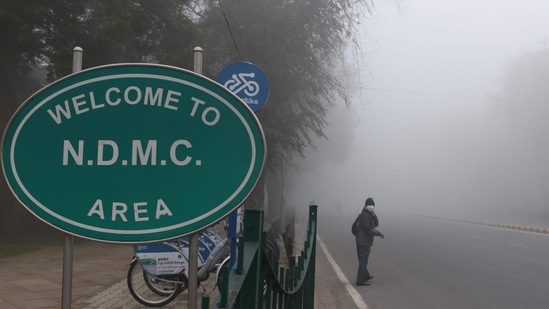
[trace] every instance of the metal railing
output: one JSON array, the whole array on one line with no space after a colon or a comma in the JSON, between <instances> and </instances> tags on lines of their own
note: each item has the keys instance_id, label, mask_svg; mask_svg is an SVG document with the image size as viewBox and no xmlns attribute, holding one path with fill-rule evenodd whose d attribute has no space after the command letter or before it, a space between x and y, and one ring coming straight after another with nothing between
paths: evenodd
<instances>
[{"instance_id":1,"label":"metal railing","mask_svg":"<svg viewBox=\"0 0 549 309\"><path fill-rule=\"evenodd\" d=\"M317 219L317 206L312 204L309 208L309 219L302 252L297 258L297 262L291 263L289 267L279 265L279 261L274 261L272 251L266 251L266 235L263 231L263 212L259 210L246 210L244 218L244 225L243 236L240 237L237 261L233 270L229 272L225 266L222 272L222 282L219 296L212 308L224 308L247 309L253 308L280 309L286 308L291 309L314 309L315 277L316 235ZM210 299L205 296L202 300L202 309L210 309Z\"/></svg>"}]
</instances>

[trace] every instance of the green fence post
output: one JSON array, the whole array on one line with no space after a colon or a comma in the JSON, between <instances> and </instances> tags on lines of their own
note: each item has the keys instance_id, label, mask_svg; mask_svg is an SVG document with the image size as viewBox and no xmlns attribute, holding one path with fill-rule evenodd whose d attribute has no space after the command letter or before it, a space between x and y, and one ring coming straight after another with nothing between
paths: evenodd
<instances>
[{"instance_id":1,"label":"green fence post","mask_svg":"<svg viewBox=\"0 0 549 309\"><path fill-rule=\"evenodd\" d=\"M317 217L317 205L311 205L309 209L309 225L311 229L312 233L312 241L310 245L310 254L308 255L310 258L309 264L308 266L309 268L306 275L307 277L306 282L304 282L306 289L310 291L306 295L308 307L304 309L313 309L314 305L315 283L316 261L316 239Z\"/></svg>"},{"instance_id":2,"label":"green fence post","mask_svg":"<svg viewBox=\"0 0 549 309\"><path fill-rule=\"evenodd\" d=\"M280 269L280 273L279 282L283 290L287 288L286 279L286 269L282 267ZM279 296L279 309L283 309L286 302L286 294L281 292Z\"/></svg>"},{"instance_id":3,"label":"green fence post","mask_svg":"<svg viewBox=\"0 0 549 309\"><path fill-rule=\"evenodd\" d=\"M238 254L237 257L237 262L235 270L235 273L240 274L244 273L243 272L244 254ZM244 236L240 236L239 238L238 247L238 252L243 253L244 251L244 245L245 241L244 240Z\"/></svg>"},{"instance_id":4,"label":"green fence post","mask_svg":"<svg viewBox=\"0 0 549 309\"><path fill-rule=\"evenodd\" d=\"M227 306L229 287L229 276L228 265L224 265L221 270L221 274L222 282L220 290L221 290L220 297L219 307L224 308L228 307Z\"/></svg>"},{"instance_id":5,"label":"green fence post","mask_svg":"<svg viewBox=\"0 0 549 309\"><path fill-rule=\"evenodd\" d=\"M202 297L202 304L201 309L209 309L210 302L210 298L208 297Z\"/></svg>"},{"instance_id":6,"label":"green fence post","mask_svg":"<svg viewBox=\"0 0 549 309\"><path fill-rule=\"evenodd\" d=\"M228 276L228 271L222 269L222 278L225 283L214 308L233 307L239 309L257 308L274 309L314 309L316 253L317 205L311 205L309 209L309 222L303 249L300 256L291 258L289 267L281 267L278 261L273 261L273 252L266 249L266 235L263 231L263 214L261 210L246 210L243 231L243 235L239 240L239 252L235 269L234 275ZM230 294L222 291L229 288L229 280L232 289ZM203 299L203 309L206 309L206 300ZM264 279L267 283L265 288ZM228 278L223 274L227 273Z\"/></svg>"},{"instance_id":7,"label":"green fence post","mask_svg":"<svg viewBox=\"0 0 549 309\"><path fill-rule=\"evenodd\" d=\"M261 261L262 257L261 246L257 246L258 249L253 255L244 257L246 259L251 259L252 261L246 277L243 282L241 290L247 292L239 294L239 308L259 308L262 306L263 286L263 270ZM261 210L253 209L250 210L246 210L244 218L244 242L247 244L255 243L260 245L263 241L263 218ZM243 253L247 251L243 250L238 253Z\"/></svg>"},{"instance_id":8,"label":"green fence post","mask_svg":"<svg viewBox=\"0 0 549 309\"><path fill-rule=\"evenodd\" d=\"M266 290L264 295L265 309L271 309L272 301L272 291L270 283L270 280L266 280Z\"/></svg>"}]
</instances>

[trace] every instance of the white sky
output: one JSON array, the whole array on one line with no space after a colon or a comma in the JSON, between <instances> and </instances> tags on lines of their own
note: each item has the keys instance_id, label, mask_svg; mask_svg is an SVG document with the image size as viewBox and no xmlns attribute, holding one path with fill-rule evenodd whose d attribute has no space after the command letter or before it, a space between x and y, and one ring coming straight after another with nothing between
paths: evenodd
<instances>
[{"instance_id":1,"label":"white sky","mask_svg":"<svg viewBox=\"0 0 549 309\"><path fill-rule=\"evenodd\" d=\"M362 58L359 70L361 89L355 93L353 107L354 123L346 128L336 122L327 132L332 140L319 143L316 153L306 159L313 160L323 152L330 152L338 146L336 130L354 130L354 140L351 158L344 164L329 164L309 172L300 172L302 181L295 181L299 192L292 192L290 200L298 204L307 204L313 198L321 206L331 208L339 201L353 212L358 212L366 197L373 196L379 206L395 210L456 213L464 204L493 209L499 204L525 202L540 204L546 197L543 169L529 164L536 155L533 150L518 149L492 114L493 106L485 99L498 92L500 79L507 60L524 51L540 48L549 37L549 1L537 0L518 1L452 0L411 0L402 2L399 11L394 4L377 4L373 17L363 23L366 33L360 37Z\"/></svg>"},{"instance_id":2,"label":"white sky","mask_svg":"<svg viewBox=\"0 0 549 309\"><path fill-rule=\"evenodd\" d=\"M549 1L539 0L513 1L457 0L411 0L402 2L400 13L393 4L378 4L372 21L364 25L368 34L362 41L363 49L372 53L367 56L366 64L373 74L373 86L394 88L398 86L401 90L422 91L477 96L493 90L500 71L508 58L524 50L539 47L544 40L549 40Z\"/></svg>"}]
</instances>

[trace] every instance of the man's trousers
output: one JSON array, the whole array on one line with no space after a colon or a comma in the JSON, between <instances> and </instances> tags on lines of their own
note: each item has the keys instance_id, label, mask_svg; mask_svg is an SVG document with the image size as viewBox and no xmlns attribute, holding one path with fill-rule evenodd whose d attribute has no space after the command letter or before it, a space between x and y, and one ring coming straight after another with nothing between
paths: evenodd
<instances>
[{"instance_id":1,"label":"man's trousers","mask_svg":"<svg viewBox=\"0 0 549 309\"><path fill-rule=\"evenodd\" d=\"M358 284L365 283L370 276L370 274L367 268L368 263L368 259L370 254L371 247L369 246L357 246L357 250L358 258L359 265L356 279L356 283Z\"/></svg>"}]
</instances>

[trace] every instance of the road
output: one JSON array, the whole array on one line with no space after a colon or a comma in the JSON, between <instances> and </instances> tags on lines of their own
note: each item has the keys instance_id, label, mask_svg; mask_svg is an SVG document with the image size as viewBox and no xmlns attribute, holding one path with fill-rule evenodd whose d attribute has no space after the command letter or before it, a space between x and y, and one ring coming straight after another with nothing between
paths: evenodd
<instances>
[{"instance_id":1,"label":"road","mask_svg":"<svg viewBox=\"0 0 549 309\"><path fill-rule=\"evenodd\" d=\"M377 237L371 254L369 270L375 277L369 287L354 287L357 267L356 248L349 228L356 215L323 216L320 212L318 229L319 243L317 254L320 266L329 262L322 248L324 245L336 269L341 269L343 280L347 279L352 285L346 289L334 269L324 269L323 277L327 279L319 284L331 284L334 303L340 304L338 308L367 308L363 305L358 305L354 293L370 308L499 308L549 308L549 235L524 232L409 215L380 213L380 230L386 234L385 240ZM321 302L323 295L316 295Z\"/></svg>"}]
</instances>

